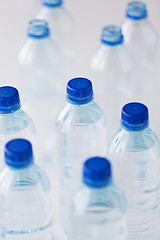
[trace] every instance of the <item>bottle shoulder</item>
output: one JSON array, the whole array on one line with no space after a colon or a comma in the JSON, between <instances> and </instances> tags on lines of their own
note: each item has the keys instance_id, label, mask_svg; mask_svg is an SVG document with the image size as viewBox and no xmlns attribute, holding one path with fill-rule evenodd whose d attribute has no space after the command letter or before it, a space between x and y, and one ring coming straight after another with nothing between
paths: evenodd
<instances>
[{"instance_id":1,"label":"bottle shoulder","mask_svg":"<svg viewBox=\"0 0 160 240\"><path fill-rule=\"evenodd\" d=\"M37 165L34 163L30 165L30 166L23 169L15 169L10 167L6 167L1 174L0 179L0 195L4 197L5 198L7 197L14 192L19 191L25 191L25 190L31 193L32 194L36 194L32 191L38 192L36 191L49 192L50 190L50 183L48 177L44 171Z\"/></svg>"},{"instance_id":2,"label":"bottle shoulder","mask_svg":"<svg viewBox=\"0 0 160 240\"><path fill-rule=\"evenodd\" d=\"M124 22L122 25L122 30L125 37L125 42L126 44L133 43L133 44L138 42L140 46L144 46L152 43L153 44L157 44L158 42L158 36L156 31L151 23L147 20L143 20L137 21L128 19L124 21Z\"/></svg>"},{"instance_id":3,"label":"bottle shoulder","mask_svg":"<svg viewBox=\"0 0 160 240\"><path fill-rule=\"evenodd\" d=\"M64 109L62 111L59 116L57 121L57 125L62 127L63 126L67 127L74 126L84 126L92 124L95 124L100 121L105 125L105 116L103 112L99 106L93 101L91 103L82 105L75 105L68 103Z\"/></svg>"},{"instance_id":4,"label":"bottle shoulder","mask_svg":"<svg viewBox=\"0 0 160 240\"><path fill-rule=\"evenodd\" d=\"M125 152L133 152L137 153L141 152L142 154L146 151L148 150L153 152L154 154L158 156L160 153L160 143L158 138L152 130L149 127L141 131L128 131L123 128L120 128L113 138L111 143L110 144L110 156L112 156L117 153L118 154L122 155Z\"/></svg>"},{"instance_id":5,"label":"bottle shoulder","mask_svg":"<svg viewBox=\"0 0 160 240\"><path fill-rule=\"evenodd\" d=\"M59 61L60 56L60 52L59 48L55 42L50 37L48 38L40 39L36 39L28 38L25 42L20 51L18 58L20 64L23 65L27 65L35 63L44 65L44 63L47 64L50 62L53 63L51 62Z\"/></svg>"},{"instance_id":6,"label":"bottle shoulder","mask_svg":"<svg viewBox=\"0 0 160 240\"><path fill-rule=\"evenodd\" d=\"M95 211L95 209L98 211L106 211L106 214L109 214L116 211L120 214L125 214L126 210L126 199L124 194L122 190L114 184L113 183L108 186L104 188L99 189L91 188L84 186L79 190L73 199L72 203L72 207L74 210L75 214L82 215L83 213L87 213L88 210L93 211L91 210Z\"/></svg>"},{"instance_id":7,"label":"bottle shoulder","mask_svg":"<svg viewBox=\"0 0 160 240\"><path fill-rule=\"evenodd\" d=\"M63 6L56 8L50 8L43 6L40 11L37 17L37 18L41 19L45 19L45 20L49 21L50 24L54 26L54 24L58 25L58 27L64 27L61 25L59 25L60 23L65 21L66 24L73 21L72 17L71 16L65 7Z\"/></svg>"},{"instance_id":8,"label":"bottle shoulder","mask_svg":"<svg viewBox=\"0 0 160 240\"><path fill-rule=\"evenodd\" d=\"M91 69L94 71L105 72L110 73L108 72L113 72L126 73L131 72L134 70L134 66L135 64L134 59L132 55L127 48L123 44L115 46L108 46L104 44L101 44L101 45L93 56L92 60L91 61Z\"/></svg>"},{"instance_id":9,"label":"bottle shoulder","mask_svg":"<svg viewBox=\"0 0 160 240\"><path fill-rule=\"evenodd\" d=\"M19 110L9 114L0 114L0 134L11 133L24 130L28 128L33 132L35 131L33 122L32 121L28 115L21 109L19 109Z\"/></svg>"}]
</instances>

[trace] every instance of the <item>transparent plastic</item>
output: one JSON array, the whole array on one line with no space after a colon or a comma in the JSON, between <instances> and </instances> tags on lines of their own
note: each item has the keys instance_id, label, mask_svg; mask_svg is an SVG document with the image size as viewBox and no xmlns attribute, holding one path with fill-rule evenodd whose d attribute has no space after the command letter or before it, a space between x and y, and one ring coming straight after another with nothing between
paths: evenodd
<instances>
[{"instance_id":1,"label":"transparent plastic","mask_svg":"<svg viewBox=\"0 0 160 240\"><path fill-rule=\"evenodd\" d=\"M102 188L91 188L84 185L79 190L75 196L71 204L70 212L71 226L71 232L69 240L91 240L89 239L95 240L99 239L100 240L127 240L126 223L125 219L126 215L126 200L122 191L117 186L111 183L107 186Z\"/></svg>"},{"instance_id":2,"label":"transparent plastic","mask_svg":"<svg viewBox=\"0 0 160 240\"><path fill-rule=\"evenodd\" d=\"M135 20L130 19L126 19L122 26L123 33L125 40L125 44L132 53L134 57L136 60L137 66L140 67L139 64L142 66L151 65L150 67L155 63L157 54L158 41L158 37L156 32L154 28L151 23L147 19Z\"/></svg>"},{"instance_id":3,"label":"transparent plastic","mask_svg":"<svg viewBox=\"0 0 160 240\"><path fill-rule=\"evenodd\" d=\"M32 121L26 113L21 109L18 110L11 113L5 114L0 114L0 173L4 168L4 147L7 142L12 139L17 138L24 138L31 141L34 145L35 143L35 130L34 125Z\"/></svg>"},{"instance_id":4,"label":"transparent plastic","mask_svg":"<svg viewBox=\"0 0 160 240\"><path fill-rule=\"evenodd\" d=\"M63 69L63 65L60 59L60 53L55 43L48 37L39 39L33 38L29 38L24 45L20 52L19 57L20 66L21 74L21 90L23 101L25 108L30 114L36 126L36 138L38 159L42 164L45 160L45 164L49 163L54 162L54 156L56 156L56 146L55 131L56 119L60 109L62 108L64 100L64 95L65 89L64 78L62 78Z\"/></svg>"},{"instance_id":5,"label":"transparent plastic","mask_svg":"<svg viewBox=\"0 0 160 240\"><path fill-rule=\"evenodd\" d=\"M74 21L69 13L66 8L62 5L61 5L57 7L51 7L43 6L40 12L37 17L37 18L46 20L48 21L51 33L51 37L54 39L61 50L62 59L64 62L64 67L63 71L65 71L65 75L67 79L71 78L75 72L76 63L75 65L76 57L75 59L76 51L76 47L75 40L76 42L75 31L75 26Z\"/></svg>"},{"instance_id":6,"label":"transparent plastic","mask_svg":"<svg viewBox=\"0 0 160 240\"><path fill-rule=\"evenodd\" d=\"M145 240L154 239L152 240L158 239L159 230L159 199L160 169L160 144L158 139L151 129L147 128L143 130L137 131L128 131L123 128L121 128L115 136L112 143L110 147L110 158L112 161L113 170L115 183L121 187L125 194L128 202L127 220L128 228L128 239L133 240L140 239Z\"/></svg>"},{"instance_id":7,"label":"transparent plastic","mask_svg":"<svg viewBox=\"0 0 160 240\"><path fill-rule=\"evenodd\" d=\"M122 106L127 102L131 101L133 98L132 92L133 78L134 66L134 62L132 57L124 45L122 44L111 46L102 43L99 49L94 56L91 61L91 78L93 81L95 92L95 99L106 115L107 121L107 132L108 140L110 140L118 127L118 123L117 119L119 119L120 111Z\"/></svg>"},{"instance_id":8,"label":"transparent plastic","mask_svg":"<svg viewBox=\"0 0 160 240\"><path fill-rule=\"evenodd\" d=\"M106 142L106 129L104 113L102 111L95 102L91 102L83 105L76 105L68 103L68 104L61 113L58 119L57 125L58 129L59 137L59 153L58 157L60 173L60 187L59 185L60 193L60 206L62 218L63 225L66 233L68 233L69 211L69 206L72 195L80 184L81 182L81 175L83 163L87 158L94 156L105 156L106 152L105 148Z\"/></svg>"},{"instance_id":9,"label":"transparent plastic","mask_svg":"<svg viewBox=\"0 0 160 240\"><path fill-rule=\"evenodd\" d=\"M156 107L155 107L157 103L159 94L157 90L158 86L158 80L156 76L157 67L157 63L158 43L158 37L156 32L154 28L147 18L143 19L137 20L130 19L126 19L122 26L122 28L125 40L125 46L129 49L133 56L136 64L135 69L136 70L135 75L135 80L133 88L133 92L135 100L145 103L150 109L151 113L151 127L155 130L159 129L159 119Z\"/></svg>"},{"instance_id":10,"label":"transparent plastic","mask_svg":"<svg viewBox=\"0 0 160 240\"><path fill-rule=\"evenodd\" d=\"M52 229L52 217L50 191L50 186L48 178L46 174L35 164L32 164L22 169L18 169L7 167L3 172L0 178L0 233L1 239L14 240L53 240Z\"/></svg>"}]
</instances>

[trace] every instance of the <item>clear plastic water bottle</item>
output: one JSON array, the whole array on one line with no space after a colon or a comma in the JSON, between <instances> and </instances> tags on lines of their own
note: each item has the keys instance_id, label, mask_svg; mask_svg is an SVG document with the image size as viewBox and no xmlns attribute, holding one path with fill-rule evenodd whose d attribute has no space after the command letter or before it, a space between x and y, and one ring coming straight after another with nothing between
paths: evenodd
<instances>
[{"instance_id":1,"label":"clear plastic water bottle","mask_svg":"<svg viewBox=\"0 0 160 240\"><path fill-rule=\"evenodd\" d=\"M64 69L66 78L68 78L72 77L75 71L74 70L76 66L75 63L76 59L75 56L76 52L75 41L76 43L75 36L75 26L74 21L72 17L65 7L63 1L64 0L42 0L42 4L43 6L40 12L37 17L40 19L43 19L48 21L51 31L51 37L53 37L56 42L57 43L61 50L62 57L64 62Z\"/></svg>"},{"instance_id":2,"label":"clear plastic water bottle","mask_svg":"<svg viewBox=\"0 0 160 240\"><path fill-rule=\"evenodd\" d=\"M34 135L35 131L33 122L32 121L29 117L23 110L21 107L20 99L18 90L16 88L9 86L2 86L4 87L0 87L0 172L3 170L4 166L3 155L4 157L4 147L7 142L12 139L19 137L23 137L28 139L32 142L34 142Z\"/></svg>"},{"instance_id":3,"label":"clear plastic water bottle","mask_svg":"<svg viewBox=\"0 0 160 240\"><path fill-rule=\"evenodd\" d=\"M126 19L122 26L123 32L125 39L125 43L132 53L136 60L136 63L138 60L138 65L152 65L155 63L157 54L158 41L158 37L156 32L153 26L149 21L148 18L148 14L147 7L145 3L140 1L132 1L128 3L128 4L126 12Z\"/></svg>"},{"instance_id":4,"label":"clear plastic water bottle","mask_svg":"<svg viewBox=\"0 0 160 240\"><path fill-rule=\"evenodd\" d=\"M103 239L112 240L127 240L126 221L126 199L121 189L115 185L112 181L112 173L110 163L107 159L98 157L88 159L84 164L83 171L83 184L73 199L70 210L71 227L71 233L69 239L74 240L81 240L83 239L88 240L92 239L105 240Z\"/></svg>"},{"instance_id":5,"label":"clear plastic water bottle","mask_svg":"<svg viewBox=\"0 0 160 240\"><path fill-rule=\"evenodd\" d=\"M5 147L5 156L6 168L3 172L0 179L0 235L1 239L14 240L37 240L53 240L52 227L52 216L50 192L50 187L49 180L47 176L39 166L34 163L31 143L24 139L14 139L7 143Z\"/></svg>"},{"instance_id":6,"label":"clear plastic water bottle","mask_svg":"<svg viewBox=\"0 0 160 240\"><path fill-rule=\"evenodd\" d=\"M60 60L60 54L57 46L50 37L50 33L47 22L43 20L34 20L29 23L28 38L26 42L20 51L19 58L21 74L21 88L23 99L26 109L30 114L35 123L36 127L36 139L38 155L38 159L43 163L45 160L45 164L49 163L50 161L53 162L53 156L55 156L56 145L55 132L56 119L60 109L62 108L64 100L64 89L65 89L63 80L61 77L63 66Z\"/></svg>"},{"instance_id":7,"label":"clear plastic water bottle","mask_svg":"<svg viewBox=\"0 0 160 240\"><path fill-rule=\"evenodd\" d=\"M160 168L160 144L157 137L148 125L148 110L146 106L140 103L136 103L132 102L125 105L122 110L121 122L122 126L114 138L110 148L110 157L112 161L113 170L115 183L120 186L125 193L128 202L127 219L129 240L150 240L148 239L156 240L158 239L159 231L159 200Z\"/></svg>"},{"instance_id":8,"label":"clear plastic water bottle","mask_svg":"<svg viewBox=\"0 0 160 240\"><path fill-rule=\"evenodd\" d=\"M144 102L149 108L151 112L151 126L157 131L159 128L159 117L157 113L156 104L160 99L157 98L160 92L157 92L158 82L156 76L156 62L158 50L158 37L156 32L153 26L148 19L148 12L147 7L145 3L140 1L132 1L128 3L126 14L126 18L122 26L123 33L125 38L125 45L131 52L134 57L136 63L136 67L135 84L133 88L133 93L136 101ZM153 126L157 124L158 126Z\"/></svg>"},{"instance_id":9,"label":"clear plastic water bottle","mask_svg":"<svg viewBox=\"0 0 160 240\"><path fill-rule=\"evenodd\" d=\"M91 61L91 74L95 88L95 96L97 102L105 113L107 118L107 133L108 139L112 137L114 132L118 127L117 119L118 119L121 106L127 102L132 100L133 95L132 94L133 75L134 67L134 62L132 57L127 49L123 43L123 35L120 27L113 25L109 25L103 28L101 40L101 45L98 50L93 57Z\"/></svg>"},{"instance_id":10,"label":"clear plastic water bottle","mask_svg":"<svg viewBox=\"0 0 160 240\"><path fill-rule=\"evenodd\" d=\"M67 85L67 98L68 104L61 113L58 119L57 125L59 133L59 153L58 157L60 173L60 206L63 224L65 232L68 233L69 212L68 211L71 197L79 185L81 181L81 175L84 159L97 155L98 156L105 156L106 152L105 146L106 144L106 139L105 118L104 114L97 104L93 100L93 92L92 85L91 81L85 78L76 78L69 81Z\"/></svg>"}]
</instances>

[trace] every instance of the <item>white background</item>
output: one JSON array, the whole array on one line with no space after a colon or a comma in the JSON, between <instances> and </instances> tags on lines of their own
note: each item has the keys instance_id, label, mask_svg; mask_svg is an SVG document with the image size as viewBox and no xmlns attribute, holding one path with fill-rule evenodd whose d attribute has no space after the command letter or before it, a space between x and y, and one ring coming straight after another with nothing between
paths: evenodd
<instances>
[{"instance_id":1,"label":"white background","mask_svg":"<svg viewBox=\"0 0 160 240\"><path fill-rule=\"evenodd\" d=\"M76 26L77 44L77 57L78 63L77 76L87 76L87 67L86 67L90 57L94 51L100 44L100 39L102 28L108 24L121 24L125 18L124 16L127 0L66 0L65 6L73 17ZM13 86L18 86L19 76L18 57L17 59L18 53L23 42L27 36L26 31L29 20L34 19L39 12L41 7L40 0L0 0L1 5L0 10L0 82L0 86L9 84ZM152 23L160 36L160 0L147 0L146 2L148 7L149 15L149 19ZM57 211L54 215L54 225L55 239L62 240L62 233L59 224ZM53 204L57 205L58 199L59 198L53 198Z\"/></svg>"}]
</instances>

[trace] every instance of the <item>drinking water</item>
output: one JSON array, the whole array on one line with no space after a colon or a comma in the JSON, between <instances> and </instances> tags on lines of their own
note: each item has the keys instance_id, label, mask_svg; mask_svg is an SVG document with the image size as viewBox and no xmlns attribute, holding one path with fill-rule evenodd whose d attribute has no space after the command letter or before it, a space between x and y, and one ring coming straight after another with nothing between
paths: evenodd
<instances>
[{"instance_id":1,"label":"drinking water","mask_svg":"<svg viewBox=\"0 0 160 240\"><path fill-rule=\"evenodd\" d=\"M90 80L80 77L82 78L75 78L69 81L67 85L67 99L68 103L61 113L58 119L57 125L59 134L59 153L58 157L60 173L60 206L62 218L63 225L66 233L68 233L69 211L69 206L72 195L75 191L79 185L81 181L81 175L84 159L97 155L98 156L105 156L106 152L105 146L106 144L106 131L105 118L104 114L97 104L93 100L93 93L92 84Z\"/></svg>"},{"instance_id":2,"label":"drinking water","mask_svg":"<svg viewBox=\"0 0 160 240\"><path fill-rule=\"evenodd\" d=\"M34 163L31 143L24 139L14 139L7 143L5 147L5 156L6 168L3 172L0 177L0 239L9 240L53 240L52 225L52 216L50 192L50 185L49 180L47 176L39 166Z\"/></svg>"},{"instance_id":3,"label":"drinking water","mask_svg":"<svg viewBox=\"0 0 160 240\"><path fill-rule=\"evenodd\" d=\"M98 50L93 57L91 61L91 74L95 88L95 98L97 102L102 109L105 113L107 118L107 131L108 141L112 137L115 131L118 127L117 119L118 119L121 106L127 102L132 100L133 97L132 92L133 79L134 67L134 61L130 53L123 43L124 42L123 35L120 27L115 25L108 25L103 28L101 40L101 45Z\"/></svg>"},{"instance_id":4,"label":"drinking water","mask_svg":"<svg viewBox=\"0 0 160 240\"><path fill-rule=\"evenodd\" d=\"M121 122L122 126L113 139L110 149L110 157L112 161L114 177L115 183L121 187L125 192L128 203L127 217L128 231L128 240L151 240L157 240L159 233L159 197L160 171L160 143L156 135L149 127L148 109L144 104L133 102L125 105L122 109Z\"/></svg>"},{"instance_id":5,"label":"drinking water","mask_svg":"<svg viewBox=\"0 0 160 240\"><path fill-rule=\"evenodd\" d=\"M2 86L4 87L0 87L0 172L3 170L4 166L4 160L3 162L4 154L4 147L7 142L12 139L19 137L21 137L29 139L33 144L34 140L34 135L35 131L33 122L32 121L29 117L23 110L21 107L20 99L18 90L16 88L9 86Z\"/></svg>"},{"instance_id":6,"label":"drinking water","mask_svg":"<svg viewBox=\"0 0 160 240\"><path fill-rule=\"evenodd\" d=\"M98 157L88 159L84 164L83 169L83 184L73 199L70 210L70 217L71 233L69 239L72 240L90 240L90 239L94 240L98 239L99 240L127 240L126 223L125 219L126 213L126 199L121 189L114 184L112 180L112 174L110 162L107 159Z\"/></svg>"}]
</instances>

